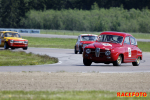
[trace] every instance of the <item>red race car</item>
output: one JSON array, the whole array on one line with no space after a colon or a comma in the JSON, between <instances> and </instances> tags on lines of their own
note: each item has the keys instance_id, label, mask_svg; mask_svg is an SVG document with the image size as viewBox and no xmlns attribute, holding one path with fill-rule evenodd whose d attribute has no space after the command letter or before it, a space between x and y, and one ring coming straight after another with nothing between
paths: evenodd
<instances>
[{"instance_id":1,"label":"red race car","mask_svg":"<svg viewBox=\"0 0 150 100\"><path fill-rule=\"evenodd\" d=\"M75 54L77 54L79 51L79 54L82 54L83 50L83 49L85 46L95 42L97 38L97 35L91 34L82 34L80 35L79 35L74 49Z\"/></svg>"},{"instance_id":2,"label":"red race car","mask_svg":"<svg viewBox=\"0 0 150 100\"><path fill-rule=\"evenodd\" d=\"M123 63L132 63L133 66L139 66L140 62L141 59L142 61L142 51L138 48L136 39L130 34L126 33L118 32L102 32L98 37L98 38L95 43L88 45L84 48L83 57L83 63L85 66L89 66L93 63L91 62L99 63L103 63L108 64L113 63L114 66L120 66L122 62Z\"/></svg>"}]
</instances>

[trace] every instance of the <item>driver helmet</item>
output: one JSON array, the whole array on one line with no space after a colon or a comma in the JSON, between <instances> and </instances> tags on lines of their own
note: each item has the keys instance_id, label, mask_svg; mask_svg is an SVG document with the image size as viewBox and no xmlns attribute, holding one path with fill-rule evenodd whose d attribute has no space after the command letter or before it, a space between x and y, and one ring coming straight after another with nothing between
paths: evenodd
<instances>
[{"instance_id":1,"label":"driver helmet","mask_svg":"<svg viewBox=\"0 0 150 100\"><path fill-rule=\"evenodd\" d=\"M119 36L117 39L118 42L121 43L123 38L124 37Z\"/></svg>"},{"instance_id":2,"label":"driver helmet","mask_svg":"<svg viewBox=\"0 0 150 100\"><path fill-rule=\"evenodd\" d=\"M113 36L111 35L107 35L107 41L111 41L113 38Z\"/></svg>"}]
</instances>

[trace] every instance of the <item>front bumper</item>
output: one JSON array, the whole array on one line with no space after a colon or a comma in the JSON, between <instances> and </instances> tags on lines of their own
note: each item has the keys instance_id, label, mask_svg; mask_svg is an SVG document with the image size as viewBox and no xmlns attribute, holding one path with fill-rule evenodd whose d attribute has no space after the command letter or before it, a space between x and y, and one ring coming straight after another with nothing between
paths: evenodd
<instances>
[{"instance_id":1,"label":"front bumper","mask_svg":"<svg viewBox=\"0 0 150 100\"><path fill-rule=\"evenodd\" d=\"M92 62L101 63L109 62L113 62L113 60L111 56L107 56L103 53L100 53L100 56L98 57L95 56L95 54L88 54L84 53L83 56L83 58L91 60Z\"/></svg>"},{"instance_id":2,"label":"front bumper","mask_svg":"<svg viewBox=\"0 0 150 100\"><path fill-rule=\"evenodd\" d=\"M9 43L10 48L11 47L18 48L23 48L28 46L28 44L20 43Z\"/></svg>"}]
</instances>

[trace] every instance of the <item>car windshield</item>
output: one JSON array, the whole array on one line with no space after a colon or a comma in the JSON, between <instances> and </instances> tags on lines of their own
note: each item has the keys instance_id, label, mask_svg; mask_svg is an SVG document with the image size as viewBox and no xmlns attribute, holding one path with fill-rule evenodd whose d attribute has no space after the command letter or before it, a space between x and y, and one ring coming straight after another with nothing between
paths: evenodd
<instances>
[{"instance_id":1,"label":"car windshield","mask_svg":"<svg viewBox=\"0 0 150 100\"><path fill-rule=\"evenodd\" d=\"M82 36L81 39L81 41L96 41L97 37L98 36Z\"/></svg>"},{"instance_id":2,"label":"car windshield","mask_svg":"<svg viewBox=\"0 0 150 100\"><path fill-rule=\"evenodd\" d=\"M122 43L123 39L123 37L122 36L112 35L100 35L98 39L99 42L107 42L118 43Z\"/></svg>"},{"instance_id":3,"label":"car windshield","mask_svg":"<svg viewBox=\"0 0 150 100\"><path fill-rule=\"evenodd\" d=\"M20 37L18 38L22 37L17 33L8 33L10 32L4 34L6 35L3 36L8 37Z\"/></svg>"}]
</instances>

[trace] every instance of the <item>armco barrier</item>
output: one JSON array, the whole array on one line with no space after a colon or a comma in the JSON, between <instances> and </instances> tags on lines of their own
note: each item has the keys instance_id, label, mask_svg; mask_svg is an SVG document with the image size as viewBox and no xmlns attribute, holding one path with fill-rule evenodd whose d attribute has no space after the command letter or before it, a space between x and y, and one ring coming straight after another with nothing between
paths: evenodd
<instances>
[{"instance_id":1,"label":"armco barrier","mask_svg":"<svg viewBox=\"0 0 150 100\"><path fill-rule=\"evenodd\" d=\"M0 31L14 31L20 33L31 33L40 34L40 30L34 29L18 29L6 28L0 28Z\"/></svg>"}]
</instances>

